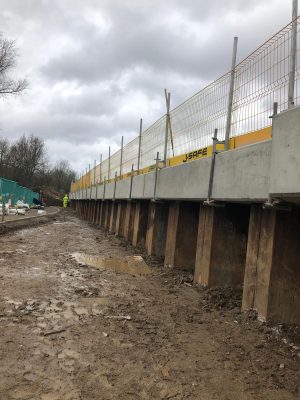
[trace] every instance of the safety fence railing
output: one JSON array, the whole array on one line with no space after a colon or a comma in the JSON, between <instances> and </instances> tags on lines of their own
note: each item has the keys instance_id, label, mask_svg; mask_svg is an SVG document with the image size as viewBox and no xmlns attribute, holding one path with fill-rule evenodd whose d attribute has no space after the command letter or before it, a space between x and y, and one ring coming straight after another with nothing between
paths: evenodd
<instances>
[{"instance_id":1,"label":"safety fence railing","mask_svg":"<svg viewBox=\"0 0 300 400\"><path fill-rule=\"evenodd\" d=\"M270 115L272 115L274 102L278 103L278 112L288 108L288 90L290 70L292 38L292 22L284 28L261 46L238 65L235 70L235 82L231 134L235 136L251 131L255 131L271 125ZM300 56L299 49L296 50L296 71L294 79L295 83L296 95L294 99L298 105L299 73L300 64L298 61ZM299 36L299 17L296 21L297 27L297 36Z\"/></svg>"},{"instance_id":2,"label":"safety fence railing","mask_svg":"<svg viewBox=\"0 0 300 400\"><path fill-rule=\"evenodd\" d=\"M201 155L201 149L206 148L212 144L213 133L217 128L219 140L224 140L229 120L230 148L237 147L238 137L255 133L257 141L261 140L266 137L265 130L270 128L272 121L269 117L273 114L274 102L279 112L299 103L300 90L300 49L295 46L299 38L300 17L297 17L242 61L221 77L163 116L134 139L112 155L85 173L81 174L80 178L72 184L71 191L97 184L125 177L132 173L145 173L150 171L156 163L157 157L164 162L164 166L175 165L187 159L186 155L191 151ZM230 97L230 87L233 83L232 107L229 107ZM293 98L289 100L291 81L294 89ZM202 155L209 155L209 151L205 151ZM295 59L295 67L294 72L292 66Z\"/></svg>"}]
</instances>

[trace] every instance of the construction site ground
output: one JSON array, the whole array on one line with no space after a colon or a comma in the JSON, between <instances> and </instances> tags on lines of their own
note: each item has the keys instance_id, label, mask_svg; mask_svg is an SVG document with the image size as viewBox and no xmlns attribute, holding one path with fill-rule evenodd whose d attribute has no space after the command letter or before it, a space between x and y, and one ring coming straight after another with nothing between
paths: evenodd
<instances>
[{"instance_id":1,"label":"construction site ground","mask_svg":"<svg viewBox=\"0 0 300 400\"><path fill-rule=\"evenodd\" d=\"M268 324L258 321L255 314L244 315L240 311L240 290L215 288L209 290L193 285L191 274L162 267L160 259L146 257L143 251L132 247L122 240L78 219L72 211L67 210L48 223L0 235L0 400L20 399L25 400L188 399L211 400L287 400L300 398L299 328Z\"/></svg>"}]
</instances>

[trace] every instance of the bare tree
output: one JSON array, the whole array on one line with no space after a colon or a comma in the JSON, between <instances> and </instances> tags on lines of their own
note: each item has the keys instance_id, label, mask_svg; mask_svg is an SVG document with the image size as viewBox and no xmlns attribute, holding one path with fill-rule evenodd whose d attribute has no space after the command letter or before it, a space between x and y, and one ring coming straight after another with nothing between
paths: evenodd
<instances>
[{"instance_id":1,"label":"bare tree","mask_svg":"<svg viewBox=\"0 0 300 400\"><path fill-rule=\"evenodd\" d=\"M8 140L0 138L0 176L9 179L15 180L20 184L30 188L38 189L47 187L61 193L68 193L71 183L75 179L76 173L70 166L69 162L65 160L58 161L52 168L47 161L47 155L45 145L43 139L33 135L27 136L24 135L15 142L10 144Z\"/></svg>"},{"instance_id":2,"label":"bare tree","mask_svg":"<svg viewBox=\"0 0 300 400\"><path fill-rule=\"evenodd\" d=\"M0 138L0 164L1 166L7 161L9 153L10 147L8 140L4 138Z\"/></svg>"},{"instance_id":3,"label":"bare tree","mask_svg":"<svg viewBox=\"0 0 300 400\"><path fill-rule=\"evenodd\" d=\"M0 96L5 96L11 94L19 94L27 87L27 83L26 79L17 80L13 78L9 75L16 64L16 60L18 55L16 49L15 42L11 40L6 39L0 36Z\"/></svg>"},{"instance_id":4,"label":"bare tree","mask_svg":"<svg viewBox=\"0 0 300 400\"><path fill-rule=\"evenodd\" d=\"M13 173L13 179L14 179L25 185L30 185L33 183L33 179L34 175L44 171L46 162L45 155L46 157L44 141L40 138L31 135L27 138L24 134L20 139L11 146L10 151L10 168Z\"/></svg>"},{"instance_id":5,"label":"bare tree","mask_svg":"<svg viewBox=\"0 0 300 400\"><path fill-rule=\"evenodd\" d=\"M51 171L51 186L56 190L59 192L63 192L67 193L69 191L71 183L75 178L76 173L71 168L69 162L65 160L60 160L62 161L57 162L53 169Z\"/></svg>"}]
</instances>

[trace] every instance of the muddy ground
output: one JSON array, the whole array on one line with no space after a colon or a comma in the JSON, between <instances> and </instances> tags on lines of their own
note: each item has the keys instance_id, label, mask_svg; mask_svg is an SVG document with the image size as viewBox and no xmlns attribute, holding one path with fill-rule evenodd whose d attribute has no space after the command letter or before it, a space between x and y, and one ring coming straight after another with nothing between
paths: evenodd
<instances>
[{"instance_id":1,"label":"muddy ground","mask_svg":"<svg viewBox=\"0 0 300 400\"><path fill-rule=\"evenodd\" d=\"M273 327L257 321L253 315L243 316L239 311L240 294L229 289L225 291L225 301L218 289L209 291L192 286L188 275L162 268L158 260L144 257L148 265L144 265L141 259L130 256L142 254L122 241L80 220L71 211L62 214L54 221L35 227L0 236L0 399L63 400L96 399L159 399L244 400L249 399L280 400L300 398L300 356L296 346L299 340L297 327ZM123 273L126 264L130 265L130 274Z\"/></svg>"}]
</instances>

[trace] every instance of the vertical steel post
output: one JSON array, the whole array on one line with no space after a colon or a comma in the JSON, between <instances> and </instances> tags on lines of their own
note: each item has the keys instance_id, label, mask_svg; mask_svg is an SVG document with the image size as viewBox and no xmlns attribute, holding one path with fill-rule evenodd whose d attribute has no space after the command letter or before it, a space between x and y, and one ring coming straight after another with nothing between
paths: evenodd
<instances>
[{"instance_id":1,"label":"vertical steel post","mask_svg":"<svg viewBox=\"0 0 300 400\"><path fill-rule=\"evenodd\" d=\"M95 196L95 200L97 200L97 190L96 175L96 160L94 160L94 186L96 186Z\"/></svg>"},{"instance_id":2,"label":"vertical steel post","mask_svg":"<svg viewBox=\"0 0 300 400\"><path fill-rule=\"evenodd\" d=\"M105 192L106 180L106 176L104 176L104 183L103 192L103 196L102 200L106 199L105 198Z\"/></svg>"},{"instance_id":3,"label":"vertical steel post","mask_svg":"<svg viewBox=\"0 0 300 400\"><path fill-rule=\"evenodd\" d=\"M158 172L158 164L160 160L159 157L159 152L157 152L156 159L155 158L156 163L155 174L155 178L153 194L153 201L157 200L156 199L156 190L157 186Z\"/></svg>"},{"instance_id":4,"label":"vertical steel post","mask_svg":"<svg viewBox=\"0 0 300 400\"><path fill-rule=\"evenodd\" d=\"M116 186L117 184L117 172L115 172L115 177L114 186L113 201L115 201Z\"/></svg>"},{"instance_id":5,"label":"vertical steel post","mask_svg":"<svg viewBox=\"0 0 300 400\"><path fill-rule=\"evenodd\" d=\"M272 117L276 116L278 113L278 104L279 103L275 102L273 104L273 116Z\"/></svg>"},{"instance_id":6,"label":"vertical steel post","mask_svg":"<svg viewBox=\"0 0 300 400\"><path fill-rule=\"evenodd\" d=\"M95 200L97 200L98 194L98 184L96 184L96 191L95 196Z\"/></svg>"},{"instance_id":7,"label":"vertical steel post","mask_svg":"<svg viewBox=\"0 0 300 400\"><path fill-rule=\"evenodd\" d=\"M109 149L108 162L108 182L110 179L110 168L111 154L111 148L109 145Z\"/></svg>"},{"instance_id":8,"label":"vertical steel post","mask_svg":"<svg viewBox=\"0 0 300 400\"><path fill-rule=\"evenodd\" d=\"M209 205L209 203L211 199L212 190L214 173L215 163L216 153L217 135L218 130L216 128L214 131L214 135L212 139L213 141L212 156L211 160L210 173L209 181L208 192L207 202Z\"/></svg>"},{"instance_id":9,"label":"vertical steel post","mask_svg":"<svg viewBox=\"0 0 300 400\"><path fill-rule=\"evenodd\" d=\"M130 188L129 196L129 200L131 200L132 192L133 177L134 175L134 164L132 164L131 173Z\"/></svg>"},{"instance_id":10,"label":"vertical steel post","mask_svg":"<svg viewBox=\"0 0 300 400\"><path fill-rule=\"evenodd\" d=\"M94 187L96 183L96 160L94 160Z\"/></svg>"},{"instance_id":11,"label":"vertical steel post","mask_svg":"<svg viewBox=\"0 0 300 400\"><path fill-rule=\"evenodd\" d=\"M141 117L140 121L139 138L138 150L138 154L137 169L139 175L140 164L141 158L141 146L142 134L142 130L143 120Z\"/></svg>"},{"instance_id":12,"label":"vertical steel post","mask_svg":"<svg viewBox=\"0 0 300 400\"><path fill-rule=\"evenodd\" d=\"M230 133L231 129L232 111L233 99L234 89L235 73L236 61L237 51L238 37L234 37L233 49L232 56L232 61L231 70L230 83L228 99L227 115L226 120L225 142L225 150L229 150Z\"/></svg>"},{"instance_id":13,"label":"vertical steel post","mask_svg":"<svg viewBox=\"0 0 300 400\"><path fill-rule=\"evenodd\" d=\"M102 171L102 152L100 155L100 168L99 175L100 173L99 180L100 178L100 183L101 185L102 177L101 175Z\"/></svg>"},{"instance_id":14,"label":"vertical steel post","mask_svg":"<svg viewBox=\"0 0 300 400\"><path fill-rule=\"evenodd\" d=\"M171 96L170 91L168 94L166 89L165 88L166 108L167 106L166 121L165 135L164 152L164 159L163 159L165 168L167 165L167 152L168 142L169 124L169 120L170 102L170 98Z\"/></svg>"},{"instance_id":15,"label":"vertical steel post","mask_svg":"<svg viewBox=\"0 0 300 400\"><path fill-rule=\"evenodd\" d=\"M121 180L122 172L123 154L123 148L124 138L122 135L121 142L121 147L120 162L120 170L119 175Z\"/></svg>"},{"instance_id":16,"label":"vertical steel post","mask_svg":"<svg viewBox=\"0 0 300 400\"><path fill-rule=\"evenodd\" d=\"M85 184L86 192L86 196L85 196L87 200L87 176L88 172L87 171L88 171L86 166L86 175L85 174L86 177L85 182L86 180Z\"/></svg>"},{"instance_id":17,"label":"vertical steel post","mask_svg":"<svg viewBox=\"0 0 300 400\"><path fill-rule=\"evenodd\" d=\"M271 195L269 193L268 198L268 200L263 204L263 208L268 208L273 207L273 200ZM278 113L278 104L279 103L275 102L273 104L273 114L268 118L272 118L272 125L273 123L273 119Z\"/></svg>"},{"instance_id":18,"label":"vertical steel post","mask_svg":"<svg viewBox=\"0 0 300 400\"><path fill-rule=\"evenodd\" d=\"M298 0L293 0L292 17L292 33L291 38L290 61L289 78L288 93L288 108L290 108L294 106L294 101L295 79L296 62L297 42L297 28Z\"/></svg>"},{"instance_id":19,"label":"vertical steel post","mask_svg":"<svg viewBox=\"0 0 300 400\"><path fill-rule=\"evenodd\" d=\"M88 182L88 186L90 189L90 200L91 198L91 167L89 163L89 167Z\"/></svg>"}]
</instances>

